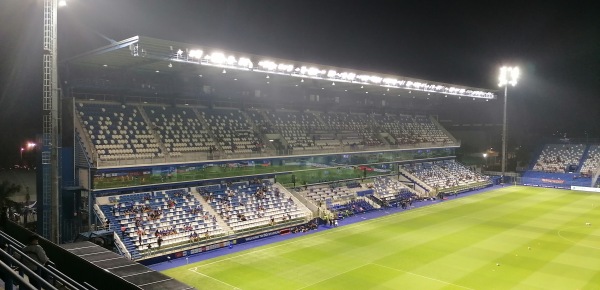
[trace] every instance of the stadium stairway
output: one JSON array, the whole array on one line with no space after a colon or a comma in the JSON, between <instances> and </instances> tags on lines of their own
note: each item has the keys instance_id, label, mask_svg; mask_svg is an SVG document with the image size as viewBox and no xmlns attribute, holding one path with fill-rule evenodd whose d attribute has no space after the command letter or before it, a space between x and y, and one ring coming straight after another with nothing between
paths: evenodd
<instances>
[{"instance_id":1,"label":"stadium stairway","mask_svg":"<svg viewBox=\"0 0 600 290\"><path fill-rule=\"evenodd\" d=\"M409 180L413 182L418 186L422 188L425 191L421 194L418 195L427 194L425 193L430 192L434 191L434 188L426 184L422 181L407 171L402 168L400 168L400 174Z\"/></svg>"},{"instance_id":2,"label":"stadium stairway","mask_svg":"<svg viewBox=\"0 0 600 290\"><path fill-rule=\"evenodd\" d=\"M212 130L210 125L203 116L197 108L193 108L193 111L196 117L200 122L202 124L203 128L205 128L209 135L215 143L214 147L215 146L218 152L214 152L213 154L218 154L219 152L223 152L223 148L221 147L220 142L217 142L216 134Z\"/></svg>"},{"instance_id":3,"label":"stadium stairway","mask_svg":"<svg viewBox=\"0 0 600 290\"><path fill-rule=\"evenodd\" d=\"M422 195L414 189L410 187L407 186L409 192L410 192L418 196ZM400 182L402 182L398 177L395 176L391 178L394 180Z\"/></svg>"},{"instance_id":4,"label":"stadium stairway","mask_svg":"<svg viewBox=\"0 0 600 290\"><path fill-rule=\"evenodd\" d=\"M157 144L158 144L161 151L165 154L170 153L160 137L157 130L152 129L150 131L155 139ZM146 124L150 125L154 124L146 113L143 107L141 106L136 106L136 107L140 113L140 114L146 123Z\"/></svg>"},{"instance_id":5,"label":"stadium stairway","mask_svg":"<svg viewBox=\"0 0 600 290\"><path fill-rule=\"evenodd\" d=\"M195 187L191 188L191 194L198 200L199 200L204 210L206 210L211 215L212 215L216 217L217 224L227 233L231 233L234 231L233 230L222 218L213 208L209 203L207 203L205 199L200 195Z\"/></svg>"},{"instance_id":6,"label":"stadium stairway","mask_svg":"<svg viewBox=\"0 0 600 290\"><path fill-rule=\"evenodd\" d=\"M119 224L112 212L112 205L99 205L105 217L109 219L110 223L110 229L117 232L122 241L126 248L129 252L131 256L134 260L138 259L142 257L137 248L133 243L133 241L128 237L123 238L120 233Z\"/></svg>"},{"instance_id":7,"label":"stadium stairway","mask_svg":"<svg viewBox=\"0 0 600 290\"><path fill-rule=\"evenodd\" d=\"M303 212L305 212L308 217L312 218L314 215L312 211L291 192L284 187L283 185L278 182L274 184L273 185L273 189L275 188L279 188L280 192L285 193L286 198L288 196L292 198L295 204L297 204L299 208L301 208Z\"/></svg>"},{"instance_id":8,"label":"stadium stairway","mask_svg":"<svg viewBox=\"0 0 600 290\"><path fill-rule=\"evenodd\" d=\"M539 159L542 152L545 146L546 145L542 144L537 147L532 155L533 157L528 166L528 170L533 170L534 167Z\"/></svg>"},{"instance_id":9,"label":"stadium stairway","mask_svg":"<svg viewBox=\"0 0 600 290\"><path fill-rule=\"evenodd\" d=\"M429 120L439 129L447 136L452 140L454 144L460 144L460 142L448 131L444 128L434 116L429 116Z\"/></svg>"},{"instance_id":10,"label":"stadium stairway","mask_svg":"<svg viewBox=\"0 0 600 290\"><path fill-rule=\"evenodd\" d=\"M589 156L589 152L591 145L587 144L582 155L579 161L577 169L577 172L581 172L581 170L585 161Z\"/></svg>"}]
</instances>

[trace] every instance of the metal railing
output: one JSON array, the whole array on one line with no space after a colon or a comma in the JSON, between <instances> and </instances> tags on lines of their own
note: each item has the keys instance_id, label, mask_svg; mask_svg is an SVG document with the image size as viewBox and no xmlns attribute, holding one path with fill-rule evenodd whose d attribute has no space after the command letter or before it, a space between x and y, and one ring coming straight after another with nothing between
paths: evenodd
<instances>
[{"instance_id":1,"label":"metal railing","mask_svg":"<svg viewBox=\"0 0 600 290\"><path fill-rule=\"evenodd\" d=\"M319 155L322 154L346 154L370 152L376 152L402 150L439 148L452 147L460 147L461 143L458 141L455 143L423 143L395 145L368 146L360 145L354 146L342 145L326 149L310 149L306 150L297 148L295 149L278 150L266 149L259 152L243 153L232 153L216 152L212 153L206 152L182 152L180 156L174 156L166 155L161 157L130 159L108 160L102 160L95 155L95 163L98 168L105 167L136 165L162 164L195 162L199 161L248 159L257 158L292 156ZM317 148L315 147L305 147L308 148Z\"/></svg>"}]
</instances>

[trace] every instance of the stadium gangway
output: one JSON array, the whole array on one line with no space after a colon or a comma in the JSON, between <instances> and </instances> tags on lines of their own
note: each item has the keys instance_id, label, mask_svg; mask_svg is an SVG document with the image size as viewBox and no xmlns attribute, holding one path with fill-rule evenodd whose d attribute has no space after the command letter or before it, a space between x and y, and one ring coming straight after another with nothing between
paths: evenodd
<instances>
[{"instance_id":1,"label":"stadium gangway","mask_svg":"<svg viewBox=\"0 0 600 290\"><path fill-rule=\"evenodd\" d=\"M13 271L12 268L8 267L9 272L8 270L7 274L11 276L17 276L16 280L18 280L19 284L28 288L29 289L36 289L34 286L24 280L23 275L26 274L30 280L34 280L42 284L44 289L48 289L57 290L57 288L52 285L40 276L35 272L27 267L20 261L4 250L0 250L0 255L4 261L5 260L10 261L11 265L7 265L0 261L0 266L1 264L4 271L6 266L16 265L19 269L18 274ZM15 289L12 279L6 279L9 281L5 281L5 288L10 290ZM32 261L38 265L38 269L40 269L40 264L27 257ZM11 245L9 245L9 250L14 247ZM24 255L22 252L19 254Z\"/></svg>"},{"instance_id":2,"label":"stadium gangway","mask_svg":"<svg viewBox=\"0 0 600 290\"><path fill-rule=\"evenodd\" d=\"M54 267L52 263L47 266L42 265L12 245L8 245L9 252L13 255L16 253L21 256L21 259L26 259L36 265L38 269L36 274L42 275L42 272L45 270L47 275L60 283L68 289L79 290L89 290L59 271ZM19 274L22 274L22 271L25 270L29 272L34 273L34 272L25 266L19 261ZM45 279L41 279L49 285L50 285ZM72 284L70 281L74 282L76 284ZM28 277L30 277L28 272ZM53 287L52 289L57 289Z\"/></svg>"}]
</instances>

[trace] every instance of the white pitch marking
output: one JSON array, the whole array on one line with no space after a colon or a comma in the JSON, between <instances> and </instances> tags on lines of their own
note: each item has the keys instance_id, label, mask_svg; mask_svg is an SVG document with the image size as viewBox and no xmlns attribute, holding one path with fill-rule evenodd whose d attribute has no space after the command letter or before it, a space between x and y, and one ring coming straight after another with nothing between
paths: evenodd
<instances>
[{"instance_id":1,"label":"white pitch marking","mask_svg":"<svg viewBox=\"0 0 600 290\"><path fill-rule=\"evenodd\" d=\"M187 269L195 273L203 276L214 280L231 287L234 289L242 289L227 283L223 281L218 279L194 270L190 269Z\"/></svg>"}]
</instances>

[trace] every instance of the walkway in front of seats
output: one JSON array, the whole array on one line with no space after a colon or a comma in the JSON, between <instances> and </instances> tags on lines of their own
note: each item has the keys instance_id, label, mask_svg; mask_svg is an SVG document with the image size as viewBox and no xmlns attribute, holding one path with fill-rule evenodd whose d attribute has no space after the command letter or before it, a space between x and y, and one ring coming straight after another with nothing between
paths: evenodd
<instances>
[{"instance_id":1,"label":"walkway in front of seats","mask_svg":"<svg viewBox=\"0 0 600 290\"><path fill-rule=\"evenodd\" d=\"M289 234L270 237L256 240L236 245L231 248L226 247L210 251L188 256L186 261L185 257L173 259L169 262L163 262L149 266L152 270L162 271L177 267L182 266L188 263L195 263L200 261L238 252L257 247L303 236L330 229L330 226L320 225L318 229L303 233ZM339 226L343 226L399 212L406 211L421 207L444 202L445 200L436 200L432 201L422 201L413 203L412 207L405 209L398 207L386 208L352 216L339 221ZM498 185L490 187L460 194L449 197L447 200L456 199L503 187Z\"/></svg>"}]
</instances>

